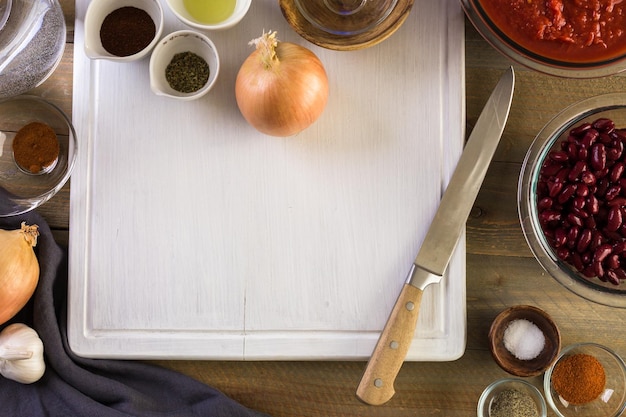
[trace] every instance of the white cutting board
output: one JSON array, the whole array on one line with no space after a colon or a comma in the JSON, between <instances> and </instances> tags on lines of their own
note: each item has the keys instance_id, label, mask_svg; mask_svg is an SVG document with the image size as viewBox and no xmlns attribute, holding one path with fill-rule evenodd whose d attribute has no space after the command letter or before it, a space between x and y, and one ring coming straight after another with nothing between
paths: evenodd
<instances>
[{"instance_id":1,"label":"white cutting board","mask_svg":"<svg viewBox=\"0 0 626 417\"><path fill-rule=\"evenodd\" d=\"M88 0L76 0L73 117L79 143L79 157L72 177L70 229L69 336L70 348L80 356L119 358L185 358L239 360L325 359L367 359L395 301L462 149L464 133L464 21L458 0L418 0L404 25L387 40L366 50L343 52L321 49L298 36L285 21L275 0L255 0L245 20L231 30L209 33L221 55L221 71L215 88L199 101L179 102L154 95L149 89L148 60L127 64L89 60L83 52L84 18ZM248 125L238 111L234 95L235 74L251 50L247 42L267 30L278 30L279 39L304 45L314 51L325 65L330 80L330 98L322 117L303 133L288 139L262 135ZM408 360L454 360L464 353L466 334L465 281L465 241L463 237L442 284L427 288ZM163 3L166 33L183 28Z\"/></svg>"}]
</instances>

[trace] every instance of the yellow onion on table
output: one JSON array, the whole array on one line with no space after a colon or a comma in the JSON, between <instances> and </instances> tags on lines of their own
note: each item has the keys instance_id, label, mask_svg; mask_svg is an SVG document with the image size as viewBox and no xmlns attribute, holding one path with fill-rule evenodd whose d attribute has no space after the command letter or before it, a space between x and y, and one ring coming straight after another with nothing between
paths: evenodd
<instances>
[{"instance_id":1,"label":"yellow onion on table","mask_svg":"<svg viewBox=\"0 0 626 417\"><path fill-rule=\"evenodd\" d=\"M31 298L38 284L40 271L38 261L33 249L37 242L39 234L37 225L26 226L23 222L20 229L12 230L0 230L0 324L5 323L21 310Z\"/></svg>"},{"instance_id":2,"label":"yellow onion on table","mask_svg":"<svg viewBox=\"0 0 626 417\"><path fill-rule=\"evenodd\" d=\"M308 127L320 117L327 103L329 92L328 79L323 64L313 52L302 46L287 42L281 42L276 39L276 32L264 32L262 36L249 42L257 47L243 63L238 73L236 81L236 101L242 114L249 124L261 132L273 136L285 137L295 135Z\"/></svg>"}]
</instances>

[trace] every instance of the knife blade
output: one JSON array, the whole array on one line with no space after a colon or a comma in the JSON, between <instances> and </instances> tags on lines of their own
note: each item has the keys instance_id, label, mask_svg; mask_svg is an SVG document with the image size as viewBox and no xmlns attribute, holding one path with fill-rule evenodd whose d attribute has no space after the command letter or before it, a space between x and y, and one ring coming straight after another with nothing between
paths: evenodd
<instances>
[{"instance_id":1,"label":"knife blade","mask_svg":"<svg viewBox=\"0 0 626 417\"><path fill-rule=\"evenodd\" d=\"M374 405L384 404L395 394L394 383L406 356L415 333L422 295L427 286L441 281L465 227L466 222L499 142L507 120L514 90L515 78L514 70L511 66L502 76L487 102L467 142L458 163L442 197L438 208L396 302L382 331L357 388L357 397L367 404Z\"/></svg>"}]
</instances>

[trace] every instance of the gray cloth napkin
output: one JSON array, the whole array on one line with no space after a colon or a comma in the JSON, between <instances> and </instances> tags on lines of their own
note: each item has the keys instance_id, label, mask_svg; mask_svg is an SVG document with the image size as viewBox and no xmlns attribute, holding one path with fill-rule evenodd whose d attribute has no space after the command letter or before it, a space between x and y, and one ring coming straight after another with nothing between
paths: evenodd
<instances>
[{"instance_id":1,"label":"gray cloth napkin","mask_svg":"<svg viewBox=\"0 0 626 417\"><path fill-rule=\"evenodd\" d=\"M66 329L67 251L56 243L45 220L34 211L24 215L0 219L0 229L18 229L22 221L39 226L40 235L35 250L40 266L40 280L36 291L29 304L14 318L0 328L12 322L26 323L35 329L44 343L46 371L42 379L33 384L25 385L0 377L0 415L14 417L190 417L198 416L214 417L262 417L267 415L248 409L215 389L182 374L138 361L123 361L84 359L73 354L68 347Z\"/></svg>"}]
</instances>

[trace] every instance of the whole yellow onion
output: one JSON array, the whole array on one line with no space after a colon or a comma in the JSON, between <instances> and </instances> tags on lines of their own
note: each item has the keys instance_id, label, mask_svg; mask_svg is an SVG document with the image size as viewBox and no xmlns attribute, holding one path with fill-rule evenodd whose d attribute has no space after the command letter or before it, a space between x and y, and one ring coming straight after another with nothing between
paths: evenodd
<instances>
[{"instance_id":1,"label":"whole yellow onion","mask_svg":"<svg viewBox=\"0 0 626 417\"><path fill-rule=\"evenodd\" d=\"M0 324L7 322L25 306L33 294L38 283L40 270L38 261L33 249L37 242L39 234L37 225L28 226L22 223L21 228L14 230L0 230Z\"/></svg>"},{"instance_id":2,"label":"whole yellow onion","mask_svg":"<svg viewBox=\"0 0 626 417\"><path fill-rule=\"evenodd\" d=\"M329 92L328 79L323 64L313 52L302 46L286 42L281 42L276 39L276 32L264 32L262 37L250 41L256 48L244 62L239 70L236 81L236 101L241 112L247 122L259 131L268 135L285 137L295 135L308 127L320 117L327 103Z\"/></svg>"}]
</instances>

